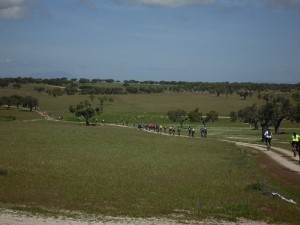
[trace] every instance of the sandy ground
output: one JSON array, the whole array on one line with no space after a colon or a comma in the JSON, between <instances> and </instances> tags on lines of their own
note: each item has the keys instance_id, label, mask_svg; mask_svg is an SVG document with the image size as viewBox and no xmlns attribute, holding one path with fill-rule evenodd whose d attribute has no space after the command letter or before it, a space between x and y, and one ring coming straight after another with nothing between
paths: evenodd
<instances>
[{"instance_id":1,"label":"sandy ground","mask_svg":"<svg viewBox=\"0 0 300 225\"><path fill-rule=\"evenodd\" d=\"M105 216L101 217L85 219L74 219L65 217L55 218L50 217L36 216L19 212L9 210L5 210L0 212L0 224L3 225L66 225L127 225L188 225L186 224L195 225L268 225L264 222L251 221L245 220L241 220L237 222L232 222L212 220L194 221L184 221L180 222L176 220L174 220L163 218L140 218L118 217L109 217Z\"/></svg>"}]
</instances>

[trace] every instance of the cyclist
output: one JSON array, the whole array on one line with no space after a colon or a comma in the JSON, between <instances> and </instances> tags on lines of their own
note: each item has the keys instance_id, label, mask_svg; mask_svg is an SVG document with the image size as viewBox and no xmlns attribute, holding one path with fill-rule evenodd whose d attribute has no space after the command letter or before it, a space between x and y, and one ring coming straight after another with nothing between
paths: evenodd
<instances>
[{"instance_id":1,"label":"cyclist","mask_svg":"<svg viewBox=\"0 0 300 225\"><path fill-rule=\"evenodd\" d=\"M181 128L179 127L178 126L177 131L178 136L182 135L181 134Z\"/></svg>"},{"instance_id":2,"label":"cyclist","mask_svg":"<svg viewBox=\"0 0 300 225\"><path fill-rule=\"evenodd\" d=\"M297 151L299 155L299 146L300 136L295 132L293 132L291 142L294 155L295 158L297 154Z\"/></svg>"},{"instance_id":3,"label":"cyclist","mask_svg":"<svg viewBox=\"0 0 300 225\"><path fill-rule=\"evenodd\" d=\"M265 131L264 136L266 143L266 145L270 147L269 148L271 147L272 133L270 129L269 128Z\"/></svg>"}]
</instances>

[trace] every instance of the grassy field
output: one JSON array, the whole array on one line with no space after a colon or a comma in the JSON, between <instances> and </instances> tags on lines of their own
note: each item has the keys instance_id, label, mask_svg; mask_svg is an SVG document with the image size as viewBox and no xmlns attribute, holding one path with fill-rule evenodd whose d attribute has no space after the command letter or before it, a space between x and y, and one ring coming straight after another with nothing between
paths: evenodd
<instances>
[{"instance_id":1,"label":"grassy field","mask_svg":"<svg viewBox=\"0 0 300 225\"><path fill-rule=\"evenodd\" d=\"M196 108L199 108L199 112L206 113L214 109L221 116L229 116L230 111L236 111L252 104L261 102L255 94L250 98L243 100L236 94L230 95L227 98L224 94L218 97L212 94L192 93L164 93L162 94L135 94L113 95L114 102L104 105L104 109L102 117L111 122L115 122L115 120L122 120L122 118L127 118L131 120L139 120L138 116L142 116L150 118L149 114L154 116L153 118L166 116L167 112L179 108L183 109L188 112ZM36 86L41 86L39 85L31 84L29 85L25 85L20 89L5 88L0 90L0 96L8 96L14 94L18 94L23 96L30 95L39 99L39 106L41 110L49 112L54 117L64 116L65 117L70 117L69 106L79 103L79 101L87 100L92 101L89 95L81 96L83 95L67 96L68 95L59 96L55 98L45 93L40 94L32 89ZM99 105L98 95L94 96L93 105ZM50 87L45 86L46 89Z\"/></svg>"},{"instance_id":2,"label":"grassy field","mask_svg":"<svg viewBox=\"0 0 300 225\"><path fill-rule=\"evenodd\" d=\"M260 131L253 131L248 124L231 122L227 119L221 119L215 123L208 123L209 131L208 138L189 138L144 132L130 127L113 125L115 118L124 118L129 115L133 117L161 118L166 110L178 107L190 110L205 104L207 111L220 109L219 115L226 115L233 107L237 109L251 103L254 99L243 101L236 96L228 97L228 103L224 103L227 98L207 95L184 93L185 94L145 95L128 95L114 96L115 100L111 105L105 106L104 115L112 115L113 124L86 127L80 123L47 121L35 112L30 112L19 109L0 109L0 116L16 116L16 121L0 120L0 169L7 169L7 175L0 175L0 208L8 208L42 212L55 213L61 210L72 210L90 214L121 215L142 217L159 216L171 216L175 214L184 214L183 219L200 219L212 217L231 220L242 217L255 220L265 220L271 222L287 222L297 225L300 218L299 205L294 205L272 197L271 192L277 192L300 203L300 190L284 186L263 174L257 167L256 162L257 152L222 141L225 138L232 137L250 142L260 142ZM41 93L39 106L57 116L65 112L68 117L67 109L70 104L74 104L89 96L62 96L55 98ZM283 134L274 137L274 145L288 146L290 132L296 128L296 124L284 122L282 129ZM19 90L1 90L0 94L11 92L23 92L28 94L31 88ZM186 135L187 131L183 128L182 135ZM200 124L191 124L196 127L200 128ZM35 91L31 95L40 96ZM199 137L198 129L195 136Z\"/></svg>"}]
</instances>

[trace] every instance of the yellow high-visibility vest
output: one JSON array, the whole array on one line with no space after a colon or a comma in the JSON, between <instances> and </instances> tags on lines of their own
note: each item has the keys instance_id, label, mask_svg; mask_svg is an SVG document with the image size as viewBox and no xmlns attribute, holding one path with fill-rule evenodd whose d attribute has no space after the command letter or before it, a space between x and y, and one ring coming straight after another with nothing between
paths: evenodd
<instances>
[{"instance_id":1,"label":"yellow high-visibility vest","mask_svg":"<svg viewBox=\"0 0 300 225\"><path fill-rule=\"evenodd\" d=\"M300 135L299 137L299 135L294 135L296 136L292 135L292 142L298 142L299 140Z\"/></svg>"}]
</instances>

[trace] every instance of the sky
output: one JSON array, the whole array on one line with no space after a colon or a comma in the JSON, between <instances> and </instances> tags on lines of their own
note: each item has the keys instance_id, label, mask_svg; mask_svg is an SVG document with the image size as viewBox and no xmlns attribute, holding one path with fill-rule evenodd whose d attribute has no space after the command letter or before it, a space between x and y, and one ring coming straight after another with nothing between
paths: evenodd
<instances>
[{"instance_id":1,"label":"sky","mask_svg":"<svg viewBox=\"0 0 300 225\"><path fill-rule=\"evenodd\" d=\"M67 74L75 78L129 80L144 81L148 80L159 81L226 82L300 83L300 0L0 0L0 77L31 76L50 73Z\"/></svg>"}]
</instances>

